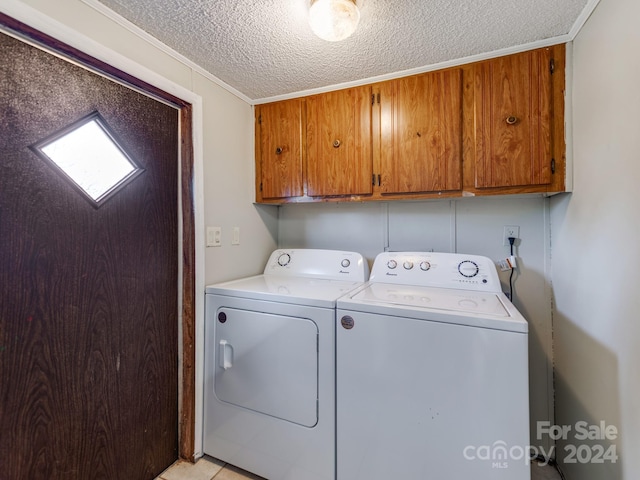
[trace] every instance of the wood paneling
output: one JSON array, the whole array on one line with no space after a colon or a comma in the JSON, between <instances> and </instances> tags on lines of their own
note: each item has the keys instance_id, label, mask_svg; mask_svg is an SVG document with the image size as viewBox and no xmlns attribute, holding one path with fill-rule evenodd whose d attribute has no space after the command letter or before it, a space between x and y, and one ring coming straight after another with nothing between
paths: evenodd
<instances>
[{"instance_id":1,"label":"wood paneling","mask_svg":"<svg viewBox=\"0 0 640 480\"><path fill-rule=\"evenodd\" d=\"M193 461L195 450L195 376L196 360L195 317L196 292L195 275L196 267L195 244L195 234L194 193L193 189L194 179L193 159L192 110L191 105L186 105L180 109L181 172L182 240L182 374L182 398L179 422L179 453L181 458Z\"/></svg>"},{"instance_id":2,"label":"wood paneling","mask_svg":"<svg viewBox=\"0 0 640 480\"><path fill-rule=\"evenodd\" d=\"M183 256L182 277L182 325L183 343L182 402L180 416L180 458L193 461L194 455L195 425L195 344L193 340L195 336L195 242L194 191L194 167L192 112L192 107L190 103L89 55L4 14L0 13L0 23L5 28L67 58L72 59L92 70L175 106L180 109L181 141L180 165L182 184L182 252Z\"/></svg>"},{"instance_id":3,"label":"wood paneling","mask_svg":"<svg viewBox=\"0 0 640 480\"><path fill-rule=\"evenodd\" d=\"M507 187L546 184L551 183L551 94L550 49L546 48L494 59L478 64L475 70L475 97L476 187Z\"/></svg>"},{"instance_id":4,"label":"wood paneling","mask_svg":"<svg viewBox=\"0 0 640 480\"><path fill-rule=\"evenodd\" d=\"M261 195L258 188L262 181L256 178L256 201L267 203L354 201L405 199L451 198L465 196L563 192L565 188L566 168L564 128L565 76L565 45L555 46L361 87L372 98L368 105L355 102L346 94L356 89L343 90L301 99L307 114L303 117L302 172L303 194L268 199ZM343 142L340 137L350 138L350 131L363 142L341 151ZM549 72L550 58L555 62L555 74ZM508 125L506 119L512 115L516 120L513 125ZM335 139L341 140L339 149L332 146ZM367 158L371 149L371 163L358 160ZM358 150L359 157L350 157L351 151Z\"/></svg>"},{"instance_id":5,"label":"wood paneling","mask_svg":"<svg viewBox=\"0 0 640 480\"><path fill-rule=\"evenodd\" d=\"M397 193L413 193L457 190L461 189L462 153L462 69L454 69L407 77L380 84L381 100L381 159L381 190L382 194Z\"/></svg>"},{"instance_id":6,"label":"wood paneling","mask_svg":"<svg viewBox=\"0 0 640 480\"><path fill-rule=\"evenodd\" d=\"M371 100L371 88L366 86L332 92L309 97L306 101L307 189L307 196L363 195L372 193Z\"/></svg>"},{"instance_id":7,"label":"wood paneling","mask_svg":"<svg viewBox=\"0 0 640 480\"><path fill-rule=\"evenodd\" d=\"M0 386L0 456L2 463L0 478L59 479L79 478L152 479L177 458L178 278L178 181L177 176L178 110L5 35L0 35L3 55L0 65L0 129L5 133L0 149L0 252ZM120 141L145 171L97 210L27 147L95 109L102 114Z\"/></svg>"},{"instance_id":8,"label":"wood paneling","mask_svg":"<svg viewBox=\"0 0 640 480\"><path fill-rule=\"evenodd\" d=\"M285 101L256 106L257 130L256 148L260 164L260 182L258 186L258 195L265 199L276 199L303 195L302 104L302 99L294 99Z\"/></svg>"}]
</instances>

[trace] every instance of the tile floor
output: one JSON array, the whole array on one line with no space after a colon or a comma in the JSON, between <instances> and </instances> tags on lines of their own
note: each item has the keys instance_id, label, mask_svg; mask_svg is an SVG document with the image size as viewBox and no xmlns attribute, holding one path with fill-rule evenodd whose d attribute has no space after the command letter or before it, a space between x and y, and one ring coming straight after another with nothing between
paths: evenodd
<instances>
[{"instance_id":1,"label":"tile floor","mask_svg":"<svg viewBox=\"0 0 640 480\"><path fill-rule=\"evenodd\" d=\"M184 461L178 461L162 473L156 480L260 480L264 480L262 478L237 468L211 457L202 457L194 464Z\"/></svg>"},{"instance_id":2,"label":"tile floor","mask_svg":"<svg viewBox=\"0 0 640 480\"><path fill-rule=\"evenodd\" d=\"M177 462L159 476L156 480L263 480L262 478L234 467L211 457L203 457L194 464L182 461ZM532 480L561 480L560 476L554 468L549 466L539 466L532 462ZM408 480L419 480L417 479L405 479Z\"/></svg>"}]
</instances>

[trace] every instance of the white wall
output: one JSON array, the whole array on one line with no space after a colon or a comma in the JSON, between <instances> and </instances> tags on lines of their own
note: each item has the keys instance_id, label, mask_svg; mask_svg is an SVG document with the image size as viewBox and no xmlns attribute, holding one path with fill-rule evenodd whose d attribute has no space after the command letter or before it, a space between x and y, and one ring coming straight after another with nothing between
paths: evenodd
<instances>
[{"instance_id":1,"label":"white wall","mask_svg":"<svg viewBox=\"0 0 640 480\"><path fill-rule=\"evenodd\" d=\"M509 247L503 245L503 225L520 225L520 239L516 252L520 261L520 271L514 282L514 302L529 322L531 416L533 429L537 420L553 421L551 294L547 275L549 251L549 218L548 199L536 197L474 198L412 202L346 204L297 204L280 207L279 246L286 248L323 248L359 251L372 263L377 254L386 249L400 251L442 251L485 255L496 261L509 255ZM508 275L500 274L504 290L508 291ZM534 443L548 450L549 438Z\"/></svg>"},{"instance_id":2,"label":"white wall","mask_svg":"<svg viewBox=\"0 0 640 480\"><path fill-rule=\"evenodd\" d=\"M638 87L640 38L640 3L636 0L602 0L574 41L573 110L574 193L553 198L551 202L553 259L552 264L556 365L556 423L573 427L565 442L559 442L557 456L569 480L637 479L640 471L640 374L640 299L637 273L640 266L640 222L637 215L640 202L640 91ZM620 434L616 440L599 440L591 443L608 448L613 444L619 456L617 463L566 463L567 449L588 443L575 439L575 424L578 420L597 425L601 420L618 428Z\"/></svg>"},{"instance_id":3,"label":"white wall","mask_svg":"<svg viewBox=\"0 0 640 480\"><path fill-rule=\"evenodd\" d=\"M204 169L205 225L222 227L222 246L206 248L206 284L261 273L270 253L276 248L277 236L277 207L254 205L254 114L251 106L234 96L227 93L198 73L193 73L193 89L204 98ZM240 228L240 245L231 246L232 230L236 226Z\"/></svg>"}]
</instances>

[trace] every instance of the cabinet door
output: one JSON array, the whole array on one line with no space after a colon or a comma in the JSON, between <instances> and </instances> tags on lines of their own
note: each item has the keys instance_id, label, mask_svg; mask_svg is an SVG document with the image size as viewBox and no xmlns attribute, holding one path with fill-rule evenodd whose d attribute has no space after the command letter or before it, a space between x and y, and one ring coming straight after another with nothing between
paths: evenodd
<instances>
[{"instance_id":1,"label":"cabinet door","mask_svg":"<svg viewBox=\"0 0 640 480\"><path fill-rule=\"evenodd\" d=\"M380 133L381 137L380 148L381 174L380 185L382 194L431 192L461 189L462 135L461 119L462 115L462 72L460 68L408 77L384 83L380 85Z\"/></svg>"},{"instance_id":2,"label":"cabinet door","mask_svg":"<svg viewBox=\"0 0 640 480\"><path fill-rule=\"evenodd\" d=\"M307 195L314 196L359 195L372 193L372 154L371 131L371 86L366 86L331 92L309 97L306 104L307 134Z\"/></svg>"},{"instance_id":3,"label":"cabinet door","mask_svg":"<svg viewBox=\"0 0 640 480\"><path fill-rule=\"evenodd\" d=\"M550 125L551 93L550 49L542 49L499 58L480 63L476 66L475 83L475 123L476 187L504 187L548 184L552 182L551 161L551 129Z\"/></svg>"},{"instance_id":4,"label":"cabinet door","mask_svg":"<svg viewBox=\"0 0 640 480\"><path fill-rule=\"evenodd\" d=\"M303 196L303 160L302 137L302 99L294 99L256 106L257 134L256 144L259 148L257 159L260 163L260 181L258 196L264 199L274 199L299 196Z\"/></svg>"}]
</instances>

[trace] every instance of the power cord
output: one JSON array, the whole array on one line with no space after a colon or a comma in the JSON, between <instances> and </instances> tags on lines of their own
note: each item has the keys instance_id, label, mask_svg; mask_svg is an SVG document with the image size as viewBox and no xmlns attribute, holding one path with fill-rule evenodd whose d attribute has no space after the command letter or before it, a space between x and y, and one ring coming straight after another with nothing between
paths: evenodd
<instances>
[{"instance_id":1,"label":"power cord","mask_svg":"<svg viewBox=\"0 0 640 480\"><path fill-rule=\"evenodd\" d=\"M512 303L513 301L513 281L514 269L516 268L511 268L511 270L509 278L509 299ZM508 237L508 239L510 246L510 256L514 256L514 249L515 237Z\"/></svg>"}]
</instances>

